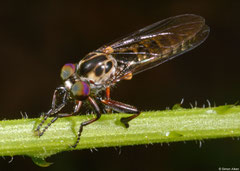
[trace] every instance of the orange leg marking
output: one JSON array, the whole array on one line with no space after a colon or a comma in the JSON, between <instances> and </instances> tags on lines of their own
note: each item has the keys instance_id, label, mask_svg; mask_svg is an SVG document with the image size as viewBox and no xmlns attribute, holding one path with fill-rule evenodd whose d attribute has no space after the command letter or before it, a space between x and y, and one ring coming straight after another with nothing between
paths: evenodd
<instances>
[{"instance_id":1,"label":"orange leg marking","mask_svg":"<svg viewBox=\"0 0 240 171\"><path fill-rule=\"evenodd\" d=\"M110 99L110 87L107 87L106 90L106 99Z\"/></svg>"},{"instance_id":2,"label":"orange leg marking","mask_svg":"<svg viewBox=\"0 0 240 171\"><path fill-rule=\"evenodd\" d=\"M106 100L110 100L110 87L107 87L106 90ZM107 114L108 113L112 113L112 109L111 109L108 107L106 107Z\"/></svg>"}]
</instances>

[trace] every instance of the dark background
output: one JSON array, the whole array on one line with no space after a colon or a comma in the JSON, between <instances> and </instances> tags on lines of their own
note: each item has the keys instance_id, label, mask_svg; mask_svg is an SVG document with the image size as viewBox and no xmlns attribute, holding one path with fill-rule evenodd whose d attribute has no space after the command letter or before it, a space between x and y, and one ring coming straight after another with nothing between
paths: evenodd
<instances>
[{"instance_id":1,"label":"dark background","mask_svg":"<svg viewBox=\"0 0 240 171\"><path fill-rule=\"evenodd\" d=\"M61 82L59 75L61 67L68 62L77 62L86 54L102 45L131 32L168 17L186 13L193 13L203 16L211 29L210 37L199 47L165 64L137 75L130 81L123 81L114 89L113 98L136 106L142 110L162 110L180 102L184 98L184 106L189 108L189 103L194 104L196 100L199 107L207 104L207 100L216 105L231 104L237 102L240 98L239 55L240 25L240 1L235 0L221 1L165 0L149 1L80 1L76 2L42 1L35 2L9 1L0 5L0 50L1 64L0 105L1 119L10 119L21 118L20 111L26 112L30 118L39 117L40 113L49 110L53 91ZM239 169L240 165L240 142L236 139L229 138L216 140L205 140L200 147L198 141L141 146L114 148L103 148L93 152L85 150L61 153L50 158L47 160L55 163L45 170L169 170L216 170L220 167L230 168L235 167ZM0 160L1 170L7 170L31 169L38 170L42 169L32 163L31 158L18 156L9 164L10 156Z\"/></svg>"}]
</instances>

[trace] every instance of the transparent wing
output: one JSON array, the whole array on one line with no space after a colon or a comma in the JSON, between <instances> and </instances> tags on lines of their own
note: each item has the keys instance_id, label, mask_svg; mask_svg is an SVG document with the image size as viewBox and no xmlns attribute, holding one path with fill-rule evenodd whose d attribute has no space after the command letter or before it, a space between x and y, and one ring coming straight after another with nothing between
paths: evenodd
<instances>
[{"instance_id":1,"label":"transparent wing","mask_svg":"<svg viewBox=\"0 0 240 171\"><path fill-rule=\"evenodd\" d=\"M110 47L113 49L112 56L117 60L118 64L118 78L120 78L124 73L131 72L132 74L136 74L143 71L157 66L175 57L192 49L202 43L207 37L210 31L209 27L205 24L205 20L200 16L195 15L191 14L186 14L169 18L155 23L151 25L139 30L120 40L111 43L100 48L95 51L100 52L105 52L106 47Z\"/></svg>"}]
</instances>

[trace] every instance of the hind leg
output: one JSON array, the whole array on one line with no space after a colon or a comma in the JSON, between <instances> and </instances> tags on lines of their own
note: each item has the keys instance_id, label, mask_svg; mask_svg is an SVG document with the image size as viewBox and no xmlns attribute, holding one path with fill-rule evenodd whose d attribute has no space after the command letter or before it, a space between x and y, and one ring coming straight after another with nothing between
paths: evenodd
<instances>
[{"instance_id":1,"label":"hind leg","mask_svg":"<svg viewBox=\"0 0 240 171\"><path fill-rule=\"evenodd\" d=\"M108 107L114 110L115 111L122 113L133 114L132 116L120 118L122 119L120 120L125 126L127 128L129 127L129 123L127 122L129 122L133 119L137 117L139 114L140 116L140 112L136 107L126 104L125 104L121 102L116 101L109 99L105 99L107 100L102 100L102 103L106 105Z\"/></svg>"}]
</instances>

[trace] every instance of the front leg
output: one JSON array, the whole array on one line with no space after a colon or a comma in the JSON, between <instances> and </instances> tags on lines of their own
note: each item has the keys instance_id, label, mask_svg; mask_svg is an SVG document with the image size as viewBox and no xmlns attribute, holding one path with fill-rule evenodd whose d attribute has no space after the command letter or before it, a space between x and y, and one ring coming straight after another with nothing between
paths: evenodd
<instances>
[{"instance_id":1,"label":"front leg","mask_svg":"<svg viewBox=\"0 0 240 171\"><path fill-rule=\"evenodd\" d=\"M44 113L44 117L40 124L38 126L36 130L34 131L37 132L39 137L42 136L49 126L53 123L58 119L58 116L54 117L51 121L42 131L42 133L40 130L42 126L50 115L55 114L57 113L55 112L56 110L59 111L66 105L64 104L61 105L57 108L53 109L55 110L51 109L45 114Z\"/></svg>"},{"instance_id":2,"label":"front leg","mask_svg":"<svg viewBox=\"0 0 240 171\"><path fill-rule=\"evenodd\" d=\"M135 114L133 115L128 117L124 117L120 120L125 126L127 128L129 127L129 123L128 122L135 118L139 115L140 115L140 112L136 107L126 104L116 101L109 99L104 99L106 100L102 100L102 104L103 103L107 106L115 111L122 113Z\"/></svg>"},{"instance_id":3,"label":"front leg","mask_svg":"<svg viewBox=\"0 0 240 171\"><path fill-rule=\"evenodd\" d=\"M55 90L53 95L51 108L50 111L46 114L50 114L48 115L58 113L65 105L67 97L67 93L65 87L57 87L59 88L55 88L57 89ZM58 94L59 95L60 95L63 94L62 99L62 104L58 107L56 109L56 103ZM51 110L51 113L48 113L50 112Z\"/></svg>"},{"instance_id":4,"label":"front leg","mask_svg":"<svg viewBox=\"0 0 240 171\"><path fill-rule=\"evenodd\" d=\"M87 121L82 122L79 129L77 137L77 141L75 143L72 147L75 148L78 144L80 140L81 134L83 130L83 127L88 125L98 120L101 116L101 112L99 107L94 99L89 96L87 100L88 100L91 105L94 109L96 113L96 117Z\"/></svg>"},{"instance_id":5,"label":"front leg","mask_svg":"<svg viewBox=\"0 0 240 171\"><path fill-rule=\"evenodd\" d=\"M79 110L82 104L82 101L75 101L75 105L74 110L73 112L68 114L68 113L57 114L44 128L40 133L40 129L45 120L46 120L45 117L48 117L48 115L45 116L44 119L39 125L40 126L38 126L36 131L38 132L39 137L43 135L44 133L51 125L52 124L59 118L65 117L69 117L79 112ZM60 111L59 109L58 111Z\"/></svg>"},{"instance_id":6,"label":"front leg","mask_svg":"<svg viewBox=\"0 0 240 171\"><path fill-rule=\"evenodd\" d=\"M38 126L36 130L34 131L37 132L39 136L42 136L43 134L47 128L43 131L41 133L40 130L43 124L44 124L48 117L57 113L66 105L66 98L67 94L65 88L63 87L58 87L54 92L52 102L51 109L46 113L44 113L44 117L40 124ZM57 95L61 94L64 93L62 99L62 103L60 105L56 106L57 96ZM52 120L52 123L56 121ZM51 125L50 123L49 127ZM57 118L56 119L57 121Z\"/></svg>"}]
</instances>

